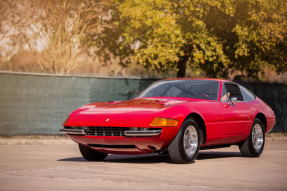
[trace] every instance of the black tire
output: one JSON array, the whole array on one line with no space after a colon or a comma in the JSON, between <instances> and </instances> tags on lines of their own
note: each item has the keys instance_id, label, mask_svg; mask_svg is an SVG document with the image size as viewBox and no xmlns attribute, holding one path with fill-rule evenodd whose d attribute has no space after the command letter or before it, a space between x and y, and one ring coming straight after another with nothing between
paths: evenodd
<instances>
[{"instance_id":1,"label":"black tire","mask_svg":"<svg viewBox=\"0 0 287 191\"><path fill-rule=\"evenodd\" d=\"M82 155L86 160L91 161L100 161L104 160L107 156L109 154L99 152L92 149L86 146L79 144L79 148Z\"/></svg>"},{"instance_id":2,"label":"black tire","mask_svg":"<svg viewBox=\"0 0 287 191\"><path fill-rule=\"evenodd\" d=\"M200 132L197 124L196 121L191 118L187 118L183 123L179 131L176 136L173 140L169 145L168 148L168 152L172 162L180 164L188 163L192 163L196 158L198 154L200 146L200 137L201 137L199 132ZM187 128L191 127L190 126L196 127L195 128L197 135L197 147L195 151L195 152L190 155L188 155L184 148L184 135L186 132Z\"/></svg>"},{"instance_id":3,"label":"black tire","mask_svg":"<svg viewBox=\"0 0 287 191\"><path fill-rule=\"evenodd\" d=\"M257 118L254 119L256 120L254 120L250 134L246 140L241 144L239 146L240 151L242 156L247 157L259 157L261 154L264 148L265 142L265 127L263 123ZM256 125L258 128L260 125L263 136L262 144L260 148L256 148L254 145L252 141L253 131Z\"/></svg>"}]
</instances>

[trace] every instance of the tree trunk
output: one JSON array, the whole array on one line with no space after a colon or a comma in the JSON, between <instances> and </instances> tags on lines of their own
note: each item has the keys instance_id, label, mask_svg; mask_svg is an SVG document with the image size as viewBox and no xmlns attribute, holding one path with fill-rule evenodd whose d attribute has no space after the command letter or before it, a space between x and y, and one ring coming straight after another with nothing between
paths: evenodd
<instances>
[{"instance_id":1,"label":"tree trunk","mask_svg":"<svg viewBox=\"0 0 287 191\"><path fill-rule=\"evenodd\" d=\"M177 78L184 78L186 74L186 68L187 62L189 57L187 56L185 56L181 58L177 64L177 68L178 70L177 74Z\"/></svg>"}]
</instances>

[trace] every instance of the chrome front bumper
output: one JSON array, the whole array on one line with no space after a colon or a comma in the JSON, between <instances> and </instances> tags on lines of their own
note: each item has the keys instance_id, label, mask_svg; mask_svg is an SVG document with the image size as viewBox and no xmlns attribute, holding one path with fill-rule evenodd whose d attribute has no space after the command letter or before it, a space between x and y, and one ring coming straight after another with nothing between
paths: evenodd
<instances>
[{"instance_id":1,"label":"chrome front bumper","mask_svg":"<svg viewBox=\"0 0 287 191\"><path fill-rule=\"evenodd\" d=\"M86 135L85 130L81 129L69 129L63 128L59 130L60 132L66 134L81 135Z\"/></svg>"},{"instance_id":2,"label":"chrome front bumper","mask_svg":"<svg viewBox=\"0 0 287 191\"><path fill-rule=\"evenodd\" d=\"M129 137L143 137L152 136L156 136L161 134L162 130L125 130L124 132L124 136ZM73 129L63 128L59 130L61 133L73 135L87 135L86 131L83 129Z\"/></svg>"},{"instance_id":3,"label":"chrome front bumper","mask_svg":"<svg viewBox=\"0 0 287 191\"><path fill-rule=\"evenodd\" d=\"M134 136L132 137L139 136L154 136L159 135L161 134L161 130L150 130L138 131L134 131L128 130L124 132L125 136Z\"/></svg>"}]
</instances>

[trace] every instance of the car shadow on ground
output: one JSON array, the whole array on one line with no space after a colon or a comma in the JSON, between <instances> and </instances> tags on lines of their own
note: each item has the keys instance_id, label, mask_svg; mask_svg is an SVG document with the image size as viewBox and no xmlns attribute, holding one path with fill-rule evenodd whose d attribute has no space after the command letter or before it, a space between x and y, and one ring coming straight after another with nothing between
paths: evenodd
<instances>
[{"instance_id":1,"label":"car shadow on ground","mask_svg":"<svg viewBox=\"0 0 287 191\"><path fill-rule=\"evenodd\" d=\"M143 163L141 164L150 163L172 163L168 155L160 155L156 153L151 153L153 154L133 155L108 155L108 157L103 161L101 162L121 163ZM241 156L240 152L232 152L212 151L200 151L198 156L196 160L208 160L212 159L214 160L222 158L228 158L241 157ZM69 158L59 159L58 161L82 162L88 162L82 157L71 157L73 158Z\"/></svg>"},{"instance_id":2,"label":"car shadow on ground","mask_svg":"<svg viewBox=\"0 0 287 191\"><path fill-rule=\"evenodd\" d=\"M203 160L212 159L229 158L238 157L242 157L240 152L231 152L215 151L200 151L198 156L196 160Z\"/></svg>"}]
</instances>

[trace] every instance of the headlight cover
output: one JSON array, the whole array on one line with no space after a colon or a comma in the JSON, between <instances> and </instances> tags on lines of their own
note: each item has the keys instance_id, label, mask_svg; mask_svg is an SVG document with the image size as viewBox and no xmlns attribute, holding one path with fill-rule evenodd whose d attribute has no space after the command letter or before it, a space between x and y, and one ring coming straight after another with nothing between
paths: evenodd
<instances>
[{"instance_id":1,"label":"headlight cover","mask_svg":"<svg viewBox=\"0 0 287 191\"><path fill-rule=\"evenodd\" d=\"M176 127L178 124L178 120L173 119L165 118L156 117L150 124L149 126L158 127Z\"/></svg>"}]
</instances>

